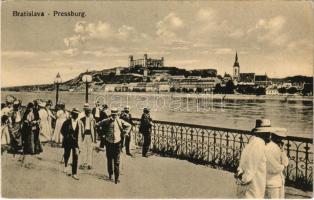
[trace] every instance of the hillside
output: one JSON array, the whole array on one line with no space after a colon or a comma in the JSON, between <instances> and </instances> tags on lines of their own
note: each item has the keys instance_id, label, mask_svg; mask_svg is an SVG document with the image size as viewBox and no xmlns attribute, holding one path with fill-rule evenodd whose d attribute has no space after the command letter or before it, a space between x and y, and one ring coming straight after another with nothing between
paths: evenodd
<instances>
[{"instance_id":1,"label":"hillside","mask_svg":"<svg viewBox=\"0 0 314 200\"><path fill-rule=\"evenodd\" d=\"M63 82L60 86L60 91L68 91L69 89L80 90L86 87L82 81L82 76L87 73L92 74L92 81L91 86L101 87L104 84L115 84L128 83L141 82L144 80L143 77L144 72L143 68L139 67L127 68L129 67L112 67L114 68L105 69L97 71L96 70L82 73L70 80ZM177 76L182 75L186 77L190 76L211 77L222 77L219 75L217 75L217 70L213 69L200 69L188 70L176 67L165 67L159 68L148 68L148 74L149 76L157 74L164 73L168 74L172 76ZM33 91L40 90L51 91L55 90L55 84L41 84L39 85L30 85L11 87L2 88L3 91ZM313 77L303 76L291 76L293 77L279 78L271 78L272 83L287 82L303 82L313 84Z\"/></svg>"}]
</instances>

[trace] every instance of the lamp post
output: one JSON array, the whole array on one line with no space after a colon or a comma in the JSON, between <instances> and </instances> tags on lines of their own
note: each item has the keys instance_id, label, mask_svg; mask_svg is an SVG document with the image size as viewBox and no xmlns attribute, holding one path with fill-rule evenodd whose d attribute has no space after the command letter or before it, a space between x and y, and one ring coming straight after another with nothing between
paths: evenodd
<instances>
[{"instance_id":1,"label":"lamp post","mask_svg":"<svg viewBox=\"0 0 314 200\"><path fill-rule=\"evenodd\" d=\"M58 74L57 74L55 79L54 82L56 85L56 100L55 105L59 104L58 103L59 95L59 84L63 83L62 82L62 80L60 76L59 71Z\"/></svg>"},{"instance_id":2,"label":"lamp post","mask_svg":"<svg viewBox=\"0 0 314 200\"><path fill-rule=\"evenodd\" d=\"M82 76L82 80L86 85L85 101L85 103L88 103L88 87L90 82L92 82L92 76L90 74L86 74Z\"/></svg>"}]
</instances>

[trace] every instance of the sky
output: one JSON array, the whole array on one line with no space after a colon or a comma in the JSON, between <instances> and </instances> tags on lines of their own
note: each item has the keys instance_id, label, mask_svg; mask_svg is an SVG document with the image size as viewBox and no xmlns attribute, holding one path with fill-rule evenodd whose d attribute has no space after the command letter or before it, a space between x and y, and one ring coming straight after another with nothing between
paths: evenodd
<instances>
[{"instance_id":1,"label":"sky","mask_svg":"<svg viewBox=\"0 0 314 200\"><path fill-rule=\"evenodd\" d=\"M59 71L64 82L87 70L100 70L120 66L128 66L128 56L133 55L135 59L142 58L144 53L153 58L164 57L166 66L175 66L187 69L198 69L215 68L221 76L226 72L231 74L236 50L238 54L241 72L254 72L258 74L266 74L270 77L283 77L295 75L313 76L313 4L309 1L179 1L73 1L19 1L5 1L1 7L1 87L33 84L52 83ZM32 11L45 11L46 17L12 17L12 11ZM86 17L58 17L51 14L55 11L77 11L85 12Z\"/></svg>"}]
</instances>

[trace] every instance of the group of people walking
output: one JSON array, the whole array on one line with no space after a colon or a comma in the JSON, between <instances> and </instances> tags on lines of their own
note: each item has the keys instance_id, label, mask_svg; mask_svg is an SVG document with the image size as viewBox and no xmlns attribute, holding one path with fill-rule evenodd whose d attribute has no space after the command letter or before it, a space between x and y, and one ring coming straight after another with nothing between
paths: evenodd
<instances>
[{"instance_id":1,"label":"group of people walking","mask_svg":"<svg viewBox=\"0 0 314 200\"><path fill-rule=\"evenodd\" d=\"M289 160L283 148L283 139L287 136L287 132L286 128L272 127L269 119L258 119L256 122L256 126L252 131L254 135L245 147L242 152L238 169L235 178L238 185L237 191L238 195L238 198L259 198L280 199L284 198L285 190L284 191L285 179L283 172L288 165Z\"/></svg>"},{"instance_id":2,"label":"group of people walking","mask_svg":"<svg viewBox=\"0 0 314 200\"><path fill-rule=\"evenodd\" d=\"M66 111L65 104L61 103L57 105L52 110L52 101L35 100L27 104L26 108L22 106L22 102L12 96L8 96L5 103L1 104L1 142L2 146L10 146L15 153L20 153L24 155L35 155L43 152L42 143L52 141L63 146L64 171L67 175L71 175L74 179L79 180L77 172L78 168L89 170L93 168L93 152L94 148L99 151L106 151L107 165L108 175L110 180L114 180L116 184L120 182L120 154L125 146L127 156L133 156L130 150L130 146L132 131L135 125L132 120L129 106L125 106L121 112L116 108L109 109L107 105L96 102L94 108L90 108L90 104L84 104L82 113L76 107L70 111ZM269 119L257 119L255 128L252 131L253 135L249 142L242 151L238 169L235 175L235 179L238 186L237 194L239 198L284 198L284 191L285 179L283 172L289 161L283 147L283 139L287 136L287 132L286 128L272 127ZM151 136L153 121L151 117L149 108L144 108L139 127L139 131L143 136L143 140L142 156L147 158L151 140ZM72 153L72 168L71 173L69 167L69 158ZM95 147L99 139L99 147Z\"/></svg>"},{"instance_id":3,"label":"group of people walking","mask_svg":"<svg viewBox=\"0 0 314 200\"><path fill-rule=\"evenodd\" d=\"M62 146L63 150L64 173L71 175L74 179L79 180L77 172L78 168L90 170L93 168L93 150L106 151L107 167L109 178L112 181L114 176L114 183L120 183L119 176L120 154L125 146L127 156L133 156L130 150L130 145L132 132L134 125L129 107L125 106L121 112L116 108L112 108L109 112L109 107L96 102L94 108L90 108L90 104L84 104L82 113L75 107L71 111L67 111L63 103L57 104L52 110L52 101L48 101L38 100L28 103L26 109L21 106L21 102L12 96L8 96L5 104L1 104L1 118L2 126L1 141L3 146L9 146L16 153L20 153L24 156L29 155L39 154L43 151L42 142L53 142ZM149 108L144 108L139 131L143 134L144 142L142 153L142 157L148 157L148 152L151 141L152 120ZM69 169L69 163L70 155L72 155L72 170ZM100 140L99 147L95 144Z\"/></svg>"}]
</instances>

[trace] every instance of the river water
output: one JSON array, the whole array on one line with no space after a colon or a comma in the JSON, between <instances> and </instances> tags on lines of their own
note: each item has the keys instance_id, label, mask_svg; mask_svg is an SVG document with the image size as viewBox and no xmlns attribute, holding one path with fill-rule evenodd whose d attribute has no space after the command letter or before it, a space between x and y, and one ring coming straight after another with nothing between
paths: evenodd
<instances>
[{"instance_id":1,"label":"river water","mask_svg":"<svg viewBox=\"0 0 314 200\"><path fill-rule=\"evenodd\" d=\"M294 100L266 99L230 99L226 100L220 99L215 99L210 95L199 95L196 99L189 95L158 94L136 93L107 93L93 92L89 97L89 101L92 105L97 98L101 103L105 103L112 107L122 108L126 105L130 106L133 117L140 117L143 107L148 106L151 108L151 116L156 120L169 121L212 126L247 130L251 130L255 125L256 118L267 118L271 120L272 126L284 127L288 129L288 134L293 136L312 137L313 131L313 101ZM55 92L2 92L1 97L2 102L6 95L10 94L22 100L24 105L33 100L38 98L46 100L50 99L54 102L55 98ZM73 107L78 107L81 111L85 100L85 93L64 92L60 92L58 99L66 104L67 110Z\"/></svg>"}]
</instances>

